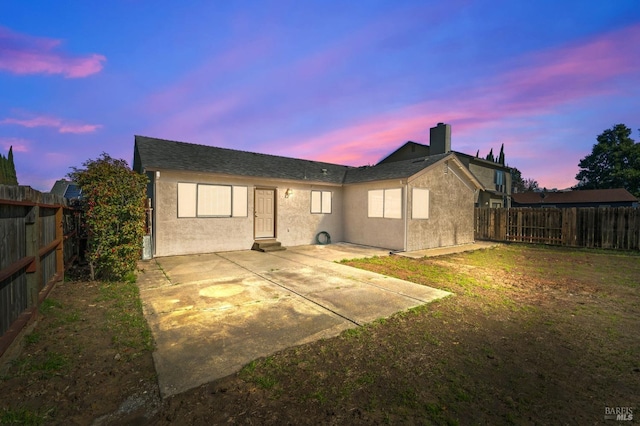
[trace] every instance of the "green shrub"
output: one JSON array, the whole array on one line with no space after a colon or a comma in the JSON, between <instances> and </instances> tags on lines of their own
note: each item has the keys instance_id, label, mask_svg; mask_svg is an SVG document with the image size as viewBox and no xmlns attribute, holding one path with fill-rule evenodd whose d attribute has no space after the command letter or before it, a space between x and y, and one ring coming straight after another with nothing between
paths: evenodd
<instances>
[{"instance_id":1,"label":"green shrub","mask_svg":"<svg viewBox=\"0 0 640 426\"><path fill-rule=\"evenodd\" d=\"M82 192L82 205L84 210L87 235L87 248L86 257L90 266L91 280L98 279L112 281L121 280L134 270L141 253L145 224L146 176L133 172L124 160L113 159L105 152L98 159L85 161L83 169L73 168L69 176L78 185Z\"/></svg>"}]
</instances>

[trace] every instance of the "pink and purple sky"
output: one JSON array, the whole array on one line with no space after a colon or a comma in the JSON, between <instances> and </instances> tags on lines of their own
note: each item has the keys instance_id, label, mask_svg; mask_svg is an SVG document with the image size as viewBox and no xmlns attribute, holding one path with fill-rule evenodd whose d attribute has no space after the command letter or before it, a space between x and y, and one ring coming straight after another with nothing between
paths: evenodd
<instances>
[{"instance_id":1,"label":"pink and purple sky","mask_svg":"<svg viewBox=\"0 0 640 426\"><path fill-rule=\"evenodd\" d=\"M6 155L12 145L19 183L46 192L73 168L104 153L132 162L134 134L356 166L375 163L408 140L429 144L429 128L442 121L452 125L452 149L469 154L497 152L504 142L507 163L548 189L574 186L579 160L590 152L598 134L620 122L633 129L636 140L640 126L640 0L445 1L156 1L6 1L0 2L0 153Z\"/></svg>"}]
</instances>

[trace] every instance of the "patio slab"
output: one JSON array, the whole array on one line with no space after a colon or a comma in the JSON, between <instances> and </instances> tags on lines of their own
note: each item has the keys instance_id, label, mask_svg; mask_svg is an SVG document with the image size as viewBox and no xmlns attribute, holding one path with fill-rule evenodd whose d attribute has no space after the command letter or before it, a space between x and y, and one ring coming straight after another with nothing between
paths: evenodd
<instances>
[{"instance_id":1,"label":"patio slab","mask_svg":"<svg viewBox=\"0 0 640 426\"><path fill-rule=\"evenodd\" d=\"M252 251L227 252L202 255L163 257L140 263L145 272L139 274L138 281L145 314L155 340L156 348L153 354L161 392L164 398L234 373L249 362L290 347L337 335L343 331L446 296L451 293L339 264L333 261L340 259L389 255L387 250L344 244L333 244L326 246L306 246L290 248L286 251L267 253Z\"/></svg>"}]
</instances>

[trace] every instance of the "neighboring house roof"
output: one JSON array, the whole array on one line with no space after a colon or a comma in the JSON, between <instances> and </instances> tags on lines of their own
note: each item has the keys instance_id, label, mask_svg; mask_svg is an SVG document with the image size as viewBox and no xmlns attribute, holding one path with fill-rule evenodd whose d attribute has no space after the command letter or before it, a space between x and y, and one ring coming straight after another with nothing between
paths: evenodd
<instances>
[{"instance_id":1,"label":"neighboring house roof","mask_svg":"<svg viewBox=\"0 0 640 426\"><path fill-rule=\"evenodd\" d=\"M430 146L411 141L408 141L400 147L395 150L377 163L378 164L388 163L398 161L422 157L430 155Z\"/></svg>"},{"instance_id":2,"label":"neighboring house roof","mask_svg":"<svg viewBox=\"0 0 640 426\"><path fill-rule=\"evenodd\" d=\"M365 166L357 168L352 168L347 171L345 183L357 183L395 179L399 179L408 178L417 174L423 170L433 166L440 162L448 160L452 161L474 186L479 189L483 188L482 184L468 170L456 156L457 155L451 153L441 154L412 159L380 164L373 166Z\"/></svg>"},{"instance_id":3,"label":"neighboring house roof","mask_svg":"<svg viewBox=\"0 0 640 426\"><path fill-rule=\"evenodd\" d=\"M574 204L601 203L599 204L626 202L630 203L639 202L637 198L623 188L611 189L580 190L561 192L528 192L512 194L512 199L514 203L532 205L537 204L541 205L548 204Z\"/></svg>"},{"instance_id":4,"label":"neighboring house roof","mask_svg":"<svg viewBox=\"0 0 640 426\"><path fill-rule=\"evenodd\" d=\"M489 167L497 169L505 169L510 170L510 167L497 162L491 161L484 158L477 157L474 155L467 154L456 151L452 151L464 159L468 159L468 161L476 163L486 167Z\"/></svg>"},{"instance_id":5,"label":"neighboring house roof","mask_svg":"<svg viewBox=\"0 0 640 426\"><path fill-rule=\"evenodd\" d=\"M412 141L408 141L397 149L378 162L377 164L382 164L405 160L413 158L419 158L430 155L430 146ZM452 150L448 153L453 153L462 159L467 159L486 166L497 168L510 169L509 167L502 164L472 155Z\"/></svg>"},{"instance_id":6,"label":"neighboring house roof","mask_svg":"<svg viewBox=\"0 0 640 426\"><path fill-rule=\"evenodd\" d=\"M57 195L62 196L68 199L80 198L81 194L81 191L75 183L64 179L59 179L61 180L56 181L50 192L51 193Z\"/></svg>"},{"instance_id":7,"label":"neighboring house roof","mask_svg":"<svg viewBox=\"0 0 640 426\"><path fill-rule=\"evenodd\" d=\"M452 153L443 154L402 161L396 161L372 166L354 167L236 150L172 141L135 135L134 170L138 172L161 170L180 170L268 178L311 181L338 184L367 182L394 179L408 178L431 166L449 157L476 188L483 188L480 183Z\"/></svg>"}]
</instances>

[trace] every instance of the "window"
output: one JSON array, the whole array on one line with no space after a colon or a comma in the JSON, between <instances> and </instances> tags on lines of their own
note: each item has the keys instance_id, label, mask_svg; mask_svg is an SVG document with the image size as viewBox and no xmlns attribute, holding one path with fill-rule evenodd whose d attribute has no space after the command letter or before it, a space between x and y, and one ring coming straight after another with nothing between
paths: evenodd
<instances>
[{"instance_id":1,"label":"window","mask_svg":"<svg viewBox=\"0 0 640 426\"><path fill-rule=\"evenodd\" d=\"M429 219L429 190L422 188L412 188L412 219Z\"/></svg>"},{"instance_id":2,"label":"window","mask_svg":"<svg viewBox=\"0 0 640 426\"><path fill-rule=\"evenodd\" d=\"M311 191L311 214L317 214L324 213L328 214L332 213L332 191Z\"/></svg>"},{"instance_id":3,"label":"window","mask_svg":"<svg viewBox=\"0 0 640 426\"><path fill-rule=\"evenodd\" d=\"M384 190L370 190L368 193L368 217L383 217L384 209Z\"/></svg>"},{"instance_id":4,"label":"window","mask_svg":"<svg viewBox=\"0 0 640 426\"><path fill-rule=\"evenodd\" d=\"M197 184L193 183L178 183L178 218L191 217L196 217Z\"/></svg>"},{"instance_id":5,"label":"window","mask_svg":"<svg viewBox=\"0 0 640 426\"><path fill-rule=\"evenodd\" d=\"M178 218L195 217L247 217L247 197L248 191L247 187L242 186L220 185L201 184L191 183L178 183Z\"/></svg>"},{"instance_id":6,"label":"window","mask_svg":"<svg viewBox=\"0 0 640 426\"><path fill-rule=\"evenodd\" d=\"M402 218L402 188L394 188L396 189L372 190L368 191L368 217L379 218Z\"/></svg>"},{"instance_id":7,"label":"window","mask_svg":"<svg viewBox=\"0 0 640 426\"><path fill-rule=\"evenodd\" d=\"M198 184L197 201L197 216L231 216L231 186L210 185Z\"/></svg>"},{"instance_id":8,"label":"window","mask_svg":"<svg viewBox=\"0 0 640 426\"><path fill-rule=\"evenodd\" d=\"M504 171L500 170L496 170L495 173L495 177L496 191L503 192L504 192L505 182L505 175Z\"/></svg>"},{"instance_id":9,"label":"window","mask_svg":"<svg viewBox=\"0 0 640 426\"><path fill-rule=\"evenodd\" d=\"M248 217L248 188L245 186L233 186L232 188L233 192L232 197L232 217Z\"/></svg>"},{"instance_id":10,"label":"window","mask_svg":"<svg viewBox=\"0 0 640 426\"><path fill-rule=\"evenodd\" d=\"M396 189L386 189L384 192L384 218L394 218L398 219L402 218L402 191L401 187Z\"/></svg>"}]
</instances>

